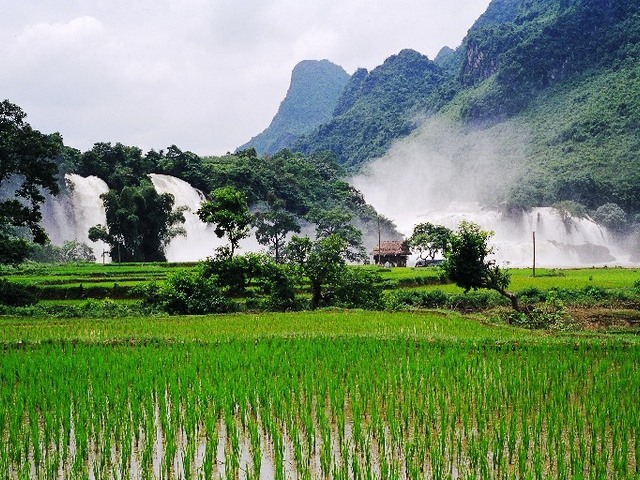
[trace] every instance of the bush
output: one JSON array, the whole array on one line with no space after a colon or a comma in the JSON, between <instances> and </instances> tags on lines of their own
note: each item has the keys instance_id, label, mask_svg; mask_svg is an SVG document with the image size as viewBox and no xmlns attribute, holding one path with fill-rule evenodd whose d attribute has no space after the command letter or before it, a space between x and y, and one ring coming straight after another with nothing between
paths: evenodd
<instances>
[{"instance_id":1,"label":"bush","mask_svg":"<svg viewBox=\"0 0 640 480\"><path fill-rule=\"evenodd\" d=\"M334 299L336 306L347 308L359 308L371 310L383 309L382 292L382 281L379 275L372 272L360 269L349 268L345 270L338 280L338 283L335 290L335 295Z\"/></svg>"},{"instance_id":2,"label":"bush","mask_svg":"<svg viewBox=\"0 0 640 480\"><path fill-rule=\"evenodd\" d=\"M494 292L488 291L476 291L465 294L448 294L439 289L422 291L410 290L401 290L389 293L386 298L386 308L394 310L410 308L446 308L464 311L479 311L491 307L505 304L505 300L501 296Z\"/></svg>"},{"instance_id":3,"label":"bush","mask_svg":"<svg viewBox=\"0 0 640 480\"><path fill-rule=\"evenodd\" d=\"M296 298L295 279L290 268L286 265L277 264L270 260L261 263L257 274L256 283L261 292L267 296L262 305L264 309L272 311L278 311L297 310L301 308Z\"/></svg>"},{"instance_id":4,"label":"bush","mask_svg":"<svg viewBox=\"0 0 640 480\"><path fill-rule=\"evenodd\" d=\"M510 312L505 316L505 320L509 323L515 326L519 326L530 329L542 329L559 330L561 331L575 329L577 325L571 318L565 309L564 303L556 296L551 292L546 301L541 305L533 308L526 312Z\"/></svg>"},{"instance_id":5,"label":"bush","mask_svg":"<svg viewBox=\"0 0 640 480\"><path fill-rule=\"evenodd\" d=\"M164 287L149 287L147 294L144 299L144 304L148 306L153 305L158 305L169 314L193 314L226 313L235 310L233 303L226 297L224 289L219 286L217 277L206 275L201 267L192 271L179 271L169 276Z\"/></svg>"},{"instance_id":6,"label":"bush","mask_svg":"<svg viewBox=\"0 0 640 480\"><path fill-rule=\"evenodd\" d=\"M5 279L0 279L0 304L10 306L18 307L32 305L38 302L38 288L34 286L18 284L10 282Z\"/></svg>"},{"instance_id":7,"label":"bush","mask_svg":"<svg viewBox=\"0 0 640 480\"><path fill-rule=\"evenodd\" d=\"M235 296L240 296L244 294L251 280L252 274L252 259L247 256L239 256L233 257L223 256L219 256L214 258L210 258L201 263L202 266L201 275L207 278L216 277L218 286L224 289L228 295Z\"/></svg>"}]
</instances>

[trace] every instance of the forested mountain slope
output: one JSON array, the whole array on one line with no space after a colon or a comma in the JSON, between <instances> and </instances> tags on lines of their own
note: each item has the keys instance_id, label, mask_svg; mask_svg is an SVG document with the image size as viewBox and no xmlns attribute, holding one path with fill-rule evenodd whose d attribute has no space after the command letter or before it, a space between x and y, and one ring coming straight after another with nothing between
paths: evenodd
<instances>
[{"instance_id":1,"label":"forested mountain slope","mask_svg":"<svg viewBox=\"0 0 640 480\"><path fill-rule=\"evenodd\" d=\"M436 112L445 102L453 97L455 78L425 56L413 50L406 49L389 58L380 66L369 72L362 68L355 72L338 103L333 119L317 128L314 132L293 144L292 149L308 152L331 149L345 166L354 167L384 153L394 139L408 134L416 127L418 116Z\"/></svg>"},{"instance_id":2,"label":"forested mountain slope","mask_svg":"<svg viewBox=\"0 0 640 480\"><path fill-rule=\"evenodd\" d=\"M640 68L640 3L632 0L493 0L486 11L471 28L460 46L455 51L445 47L433 62L415 51L404 50L370 72L358 70L351 78L338 102L332 118L301 139L292 142L288 147L305 152L332 150L343 165L356 169L385 154L393 143L418 131L421 119L454 121L463 130L484 133L488 138L500 130L502 143L509 128L527 132L525 144L518 168L521 172L495 201L518 207L553 204L565 201L579 202L574 207L594 210L611 201L625 210L629 223L640 210L640 202L636 193L640 186Z\"/></svg>"}]
</instances>

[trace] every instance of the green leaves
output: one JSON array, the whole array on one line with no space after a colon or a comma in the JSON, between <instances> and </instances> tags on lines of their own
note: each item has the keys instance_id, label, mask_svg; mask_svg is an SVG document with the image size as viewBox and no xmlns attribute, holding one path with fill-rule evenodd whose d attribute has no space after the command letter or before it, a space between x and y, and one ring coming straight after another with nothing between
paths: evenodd
<instances>
[{"instance_id":1,"label":"green leaves","mask_svg":"<svg viewBox=\"0 0 640 480\"><path fill-rule=\"evenodd\" d=\"M249 211L246 197L242 192L231 186L227 186L214 190L211 194L211 198L203 203L198 211L198 215L203 222L211 223L215 225L215 234L220 238L226 236L229 241L230 247L230 255L232 256L240 241L248 236L252 217Z\"/></svg>"},{"instance_id":2,"label":"green leaves","mask_svg":"<svg viewBox=\"0 0 640 480\"><path fill-rule=\"evenodd\" d=\"M411 236L408 240L409 247L417 251L421 259L425 255L433 261L438 252L444 252L448 247L452 231L444 226L436 225L427 222L416 225Z\"/></svg>"},{"instance_id":3,"label":"green leaves","mask_svg":"<svg viewBox=\"0 0 640 480\"><path fill-rule=\"evenodd\" d=\"M488 245L488 241L494 233L482 230L476 223L462 221L457 231L450 235L449 246L445 253L445 260L442 267L447 276L460 287L465 289L465 293L472 289L484 288L494 290L511 300L514 310L519 311L520 309L515 295L507 291L510 281L510 276L497 265L494 259L487 259L493 252L493 248Z\"/></svg>"},{"instance_id":4,"label":"green leaves","mask_svg":"<svg viewBox=\"0 0 640 480\"><path fill-rule=\"evenodd\" d=\"M6 100L0 102L0 187L3 199L0 204L0 263L19 264L30 252L26 241L21 238L27 231L35 243L44 244L48 238L40 225L41 215L40 205L44 200L43 189L55 194L59 191L56 179L58 168L54 160L62 150L62 139L58 134L46 135L34 130L24 121L26 114L16 105ZM19 228L27 229L21 236L17 233Z\"/></svg>"},{"instance_id":5,"label":"green leaves","mask_svg":"<svg viewBox=\"0 0 640 480\"><path fill-rule=\"evenodd\" d=\"M93 241L101 240L110 245L111 249L111 256L114 261L165 261L164 248L172 238L177 235L184 234L184 230L178 226L185 221L182 208L173 210L174 199L171 194L158 194L153 186L148 180L144 179L140 185L130 185L125 187L120 191L110 190L101 196L105 206L107 221L107 226L98 225L91 228L89 232L89 238Z\"/></svg>"}]
</instances>

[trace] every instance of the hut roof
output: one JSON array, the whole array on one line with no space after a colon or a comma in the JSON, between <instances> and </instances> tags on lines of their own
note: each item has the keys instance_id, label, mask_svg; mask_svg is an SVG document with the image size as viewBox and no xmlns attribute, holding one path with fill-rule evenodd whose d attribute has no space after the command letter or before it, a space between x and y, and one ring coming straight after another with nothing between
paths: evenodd
<instances>
[{"instance_id":1,"label":"hut roof","mask_svg":"<svg viewBox=\"0 0 640 480\"><path fill-rule=\"evenodd\" d=\"M411 252L404 242L400 241L382 241L379 249L377 245L370 254L375 255L391 255L406 256L411 255Z\"/></svg>"}]
</instances>

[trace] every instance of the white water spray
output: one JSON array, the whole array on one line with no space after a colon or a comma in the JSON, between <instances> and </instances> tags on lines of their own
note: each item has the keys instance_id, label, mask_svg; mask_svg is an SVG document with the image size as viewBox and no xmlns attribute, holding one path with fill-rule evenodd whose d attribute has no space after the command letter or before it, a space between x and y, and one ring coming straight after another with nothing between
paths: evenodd
<instances>
[{"instance_id":1,"label":"white water spray","mask_svg":"<svg viewBox=\"0 0 640 480\"><path fill-rule=\"evenodd\" d=\"M414 135L395 144L385 156L373 162L351 182L378 211L395 222L401 233L408 237L417 223L430 222L456 229L462 220L475 222L483 229L496 232L490 242L495 248L495 258L501 263L516 266L531 266L533 254L533 232L536 232L536 260L539 267L557 267L607 265L629 265L631 254L623 252L609 232L588 218L576 218L552 208L535 208L528 212L506 215L498 209L482 206L496 201L510 184L518 178L519 165L524 164L524 154L520 147L528 142L523 134L503 127L481 132L465 132L451 125L430 121L421 127Z\"/></svg>"},{"instance_id":2,"label":"white water spray","mask_svg":"<svg viewBox=\"0 0 640 480\"><path fill-rule=\"evenodd\" d=\"M74 240L89 245L92 249L97 261L102 261L103 252L108 252L109 246L101 242L91 242L88 237L89 228L98 224L106 225L106 214L100 195L108 191L108 186L103 180L94 176L85 177L75 174L65 174L65 180L68 187L67 191L56 197L48 197L43 207L43 224L52 244L60 245L66 241ZM105 260L109 262L109 256L105 254Z\"/></svg>"},{"instance_id":3,"label":"white water spray","mask_svg":"<svg viewBox=\"0 0 640 480\"><path fill-rule=\"evenodd\" d=\"M215 248L223 245L223 241L217 238L211 225L205 224L199 219L197 212L205 198L201 192L193 187L187 182L172 176L160 174L150 174L149 176L158 194L169 193L174 196L174 207L186 206L188 210L184 212L185 222L182 227L187 231L187 236L178 236L172 239L165 250L167 260L175 262L180 261L197 261L213 255Z\"/></svg>"}]
</instances>

